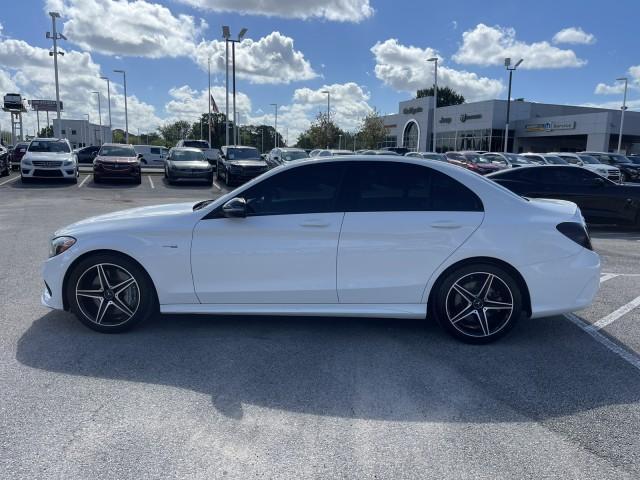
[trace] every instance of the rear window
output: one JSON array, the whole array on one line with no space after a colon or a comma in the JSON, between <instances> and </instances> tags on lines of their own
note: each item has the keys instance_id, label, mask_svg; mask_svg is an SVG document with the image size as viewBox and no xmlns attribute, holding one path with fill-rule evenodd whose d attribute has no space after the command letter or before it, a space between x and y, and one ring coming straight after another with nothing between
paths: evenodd
<instances>
[{"instance_id":1,"label":"rear window","mask_svg":"<svg viewBox=\"0 0 640 480\"><path fill-rule=\"evenodd\" d=\"M31 152L41 152L62 153L66 153L70 152L69 144L65 141L55 140L53 141L33 141L29 144L28 151Z\"/></svg>"},{"instance_id":2,"label":"rear window","mask_svg":"<svg viewBox=\"0 0 640 480\"><path fill-rule=\"evenodd\" d=\"M111 145L106 146L102 146L99 152L99 156L116 157L135 157L136 153L133 147L127 146Z\"/></svg>"},{"instance_id":3,"label":"rear window","mask_svg":"<svg viewBox=\"0 0 640 480\"><path fill-rule=\"evenodd\" d=\"M229 160L252 159L257 159L261 158L261 157L257 149L253 148L229 148L226 155Z\"/></svg>"},{"instance_id":4,"label":"rear window","mask_svg":"<svg viewBox=\"0 0 640 480\"><path fill-rule=\"evenodd\" d=\"M185 140L183 143L184 148L185 147L194 148L204 149L208 149L209 147L208 143L204 141L189 140Z\"/></svg>"}]
</instances>

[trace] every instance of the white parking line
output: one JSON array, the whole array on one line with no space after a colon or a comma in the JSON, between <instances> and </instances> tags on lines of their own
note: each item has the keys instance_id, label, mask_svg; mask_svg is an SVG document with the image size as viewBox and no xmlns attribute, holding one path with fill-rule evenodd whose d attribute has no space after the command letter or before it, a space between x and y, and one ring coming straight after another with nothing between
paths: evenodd
<instances>
[{"instance_id":1,"label":"white parking line","mask_svg":"<svg viewBox=\"0 0 640 480\"><path fill-rule=\"evenodd\" d=\"M78 186L78 188L82 187L92 175L87 175Z\"/></svg>"},{"instance_id":2,"label":"white parking line","mask_svg":"<svg viewBox=\"0 0 640 480\"><path fill-rule=\"evenodd\" d=\"M213 182L213 186L219 190L223 190L222 189L214 180Z\"/></svg>"},{"instance_id":3,"label":"white parking line","mask_svg":"<svg viewBox=\"0 0 640 480\"><path fill-rule=\"evenodd\" d=\"M570 313L564 315L566 318L591 336L605 347L639 370L640 370L640 357L630 352L617 344L602 334L597 330L592 328L592 326L574 314Z\"/></svg>"},{"instance_id":4,"label":"white parking line","mask_svg":"<svg viewBox=\"0 0 640 480\"><path fill-rule=\"evenodd\" d=\"M2 182L0 182L0 186L1 186L16 180L21 177L17 176L16 176L11 178L10 178Z\"/></svg>"},{"instance_id":5,"label":"white parking line","mask_svg":"<svg viewBox=\"0 0 640 480\"><path fill-rule=\"evenodd\" d=\"M624 305L608 315L594 323L589 327L595 330L599 330L609 325L621 317L637 307L640 306L640 295L630 302Z\"/></svg>"},{"instance_id":6,"label":"white parking line","mask_svg":"<svg viewBox=\"0 0 640 480\"><path fill-rule=\"evenodd\" d=\"M155 188L154 184L151 178L151 176L146 177L148 178L150 185L152 189L156 189Z\"/></svg>"},{"instance_id":7,"label":"white parking line","mask_svg":"<svg viewBox=\"0 0 640 480\"><path fill-rule=\"evenodd\" d=\"M600 278L600 283L602 283L606 281L616 277L620 275L619 274L609 273L605 273L607 274L602 274Z\"/></svg>"}]
</instances>

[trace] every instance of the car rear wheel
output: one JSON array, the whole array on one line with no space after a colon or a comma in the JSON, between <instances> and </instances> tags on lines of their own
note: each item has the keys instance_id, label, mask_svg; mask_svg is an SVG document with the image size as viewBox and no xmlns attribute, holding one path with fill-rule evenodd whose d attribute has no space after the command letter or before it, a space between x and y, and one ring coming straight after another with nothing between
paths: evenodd
<instances>
[{"instance_id":1,"label":"car rear wheel","mask_svg":"<svg viewBox=\"0 0 640 480\"><path fill-rule=\"evenodd\" d=\"M480 344L492 342L507 333L523 313L522 296L519 285L507 271L492 264L478 263L461 267L450 273L440 282L434 298L434 310L438 321L448 333L458 339L468 343Z\"/></svg>"},{"instance_id":2,"label":"car rear wheel","mask_svg":"<svg viewBox=\"0 0 640 480\"><path fill-rule=\"evenodd\" d=\"M66 296L71 310L83 324L94 330L105 333L115 333L125 331L151 316L158 308L154 287L147 275L136 263L124 257L106 253L91 256L83 260L75 267L68 280Z\"/></svg>"}]
</instances>

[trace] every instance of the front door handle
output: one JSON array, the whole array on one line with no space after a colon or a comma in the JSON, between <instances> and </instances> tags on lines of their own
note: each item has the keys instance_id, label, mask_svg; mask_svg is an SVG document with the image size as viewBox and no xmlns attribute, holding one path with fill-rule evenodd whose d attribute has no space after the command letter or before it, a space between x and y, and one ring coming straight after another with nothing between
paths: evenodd
<instances>
[{"instance_id":1,"label":"front door handle","mask_svg":"<svg viewBox=\"0 0 640 480\"><path fill-rule=\"evenodd\" d=\"M435 222L431 224L432 229L433 228L442 229L457 229L462 227L462 225L451 222L441 221L443 222Z\"/></svg>"},{"instance_id":2,"label":"front door handle","mask_svg":"<svg viewBox=\"0 0 640 480\"><path fill-rule=\"evenodd\" d=\"M307 221L303 221L300 225L303 227L315 227L317 228L326 227L330 225L330 223L325 221L319 220L309 220Z\"/></svg>"}]
</instances>

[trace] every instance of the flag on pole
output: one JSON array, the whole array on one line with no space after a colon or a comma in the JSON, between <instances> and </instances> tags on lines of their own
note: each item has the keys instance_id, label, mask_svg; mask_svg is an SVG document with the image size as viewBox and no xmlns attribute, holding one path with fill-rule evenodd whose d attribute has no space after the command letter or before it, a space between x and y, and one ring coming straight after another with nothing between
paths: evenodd
<instances>
[{"instance_id":1,"label":"flag on pole","mask_svg":"<svg viewBox=\"0 0 640 480\"><path fill-rule=\"evenodd\" d=\"M210 95L210 98L212 110L215 113L220 113L216 103L212 95Z\"/></svg>"}]
</instances>

